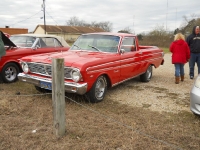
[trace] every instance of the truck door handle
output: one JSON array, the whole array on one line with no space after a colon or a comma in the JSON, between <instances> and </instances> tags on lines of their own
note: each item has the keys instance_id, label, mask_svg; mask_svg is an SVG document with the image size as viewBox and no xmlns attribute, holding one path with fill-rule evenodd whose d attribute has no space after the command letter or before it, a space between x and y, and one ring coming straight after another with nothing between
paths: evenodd
<instances>
[{"instance_id":1,"label":"truck door handle","mask_svg":"<svg viewBox=\"0 0 200 150\"><path fill-rule=\"evenodd\" d=\"M114 70L115 73L120 71L118 70Z\"/></svg>"}]
</instances>

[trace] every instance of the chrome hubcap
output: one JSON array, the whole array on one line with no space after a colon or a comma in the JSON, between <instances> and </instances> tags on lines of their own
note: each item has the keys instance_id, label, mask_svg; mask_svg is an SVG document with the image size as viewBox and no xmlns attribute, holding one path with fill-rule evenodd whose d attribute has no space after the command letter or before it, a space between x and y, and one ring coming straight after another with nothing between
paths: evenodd
<instances>
[{"instance_id":1,"label":"chrome hubcap","mask_svg":"<svg viewBox=\"0 0 200 150\"><path fill-rule=\"evenodd\" d=\"M150 65L147 71L147 78L149 79L151 77L152 71L152 67Z\"/></svg>"},{"instance_id":2,"label":"chrome hubcap","mask_svg":"<svg viewBox=\"0 0 200 150\"><path fill-rule=\"evenodd\" d=\"M95 95L97 99L102 97L105 91L106 84L104 79L102 78L101 78L97 81L95 89Z\"/></svg>"},{"instance_id":3,"label":"chrome hubcap","mask_svg":"<svg viewBox=\"0 0 200 150\"><path fill-rule=\"evenodd\" d=\"M17 71L16 68L12 67L8 67L5 71L5 78L9 81L11 81L15 79L17 75Z\"/></svg>"}]
</instances>

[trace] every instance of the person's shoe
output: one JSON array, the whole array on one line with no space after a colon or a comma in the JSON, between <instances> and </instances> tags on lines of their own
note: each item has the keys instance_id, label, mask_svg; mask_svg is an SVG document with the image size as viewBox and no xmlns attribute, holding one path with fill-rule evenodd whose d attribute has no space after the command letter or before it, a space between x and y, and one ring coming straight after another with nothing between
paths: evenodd
<instances>
[{"instance_id":1,"label":"person's shoe","mask_svg":"<svg viewBox=\"0 0 200 150\"><path fill-rule=\"evenodd\" d=\"M193 79L194 77L195 76L190 76L190 79Z\"/></svg>"},{"instance_id":2,"label":"person's shoe","mask_svg":"<svg viewBox=\"0 0 200 150\"><path fill-rule=\"evenodd\" d=\"M184 75L181 76L181 81L184 81Z\"/></svg>"},{"instance_id":3,"label":"person's shoe","mask_svg":"<svg viewBox=\"0 0 200 150\"><path fill-rule=\"evenodd\" d=\"M179 84L180 77L178 76L176 77L175 78L175 84Z\"/></svg>"}]
</instances>

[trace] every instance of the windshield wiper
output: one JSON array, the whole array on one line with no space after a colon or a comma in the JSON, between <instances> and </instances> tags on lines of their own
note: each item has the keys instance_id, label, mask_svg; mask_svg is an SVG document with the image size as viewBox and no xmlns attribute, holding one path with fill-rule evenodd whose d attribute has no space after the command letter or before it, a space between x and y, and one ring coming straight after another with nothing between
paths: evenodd
<instances>
[{"instance_id":1,"label":"windshield wiper","mask_svg":"<svg viewBox=\"0 0 200 150\"><path fill-rule=\"evenodd\" d=\"M78 45L74 44L73 46L77 47L77 48L81 49Z\"/></svg>"},{"instance_id":2,"label":"windshield wiper","mask_svg":"<svg viewBox=\"0 0 200 150\"><path fill-rule=\"evenodd\" d=\"M87 45L90 47L100 52L103 52L101 50L96 47L95 47L91 45Z\"/></svg>"}]
</instances>

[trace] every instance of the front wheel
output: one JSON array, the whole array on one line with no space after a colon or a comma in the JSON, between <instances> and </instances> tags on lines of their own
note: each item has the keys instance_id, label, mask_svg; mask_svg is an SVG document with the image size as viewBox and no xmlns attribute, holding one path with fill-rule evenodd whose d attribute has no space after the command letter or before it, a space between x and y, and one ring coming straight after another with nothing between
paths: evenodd
<instances>
[{"instance_id":1,"label":"front wheel","mask_svg":"<svg viewBox=\"0 0 200 150\"><path fill-rule=\"evenodd\" d=\"M17 64L13 63L10 63L6 64L3 68L1 73L2 79L5 83L10 83L14 82L18 79L17 76L19 72L19 68Z\"/></svg>"},{"instance_id":2,"label":"front wheel","mask_svg":"<svg viewBox=\"0 0 200 150\"><path fill-rule=\"evenodd\" d=\"M86 98L89 102L94 103L100 102L104 99L106 91L107 91L107 81L105 77L103 76L99 76L88 93L85 94Z\"/></svg>"},{"instance_id":3,"label":"front wheel","mask_svg":"<svg viewBox=\"0 0 200 150\"><path fill-rule=\"evenodd\" d=\"M140 80L143 82L149 82L151 80L152 74L152 66L150 65L147 69L145 73L141 75L140 76Z\"/></svg>"}]
</instances>

